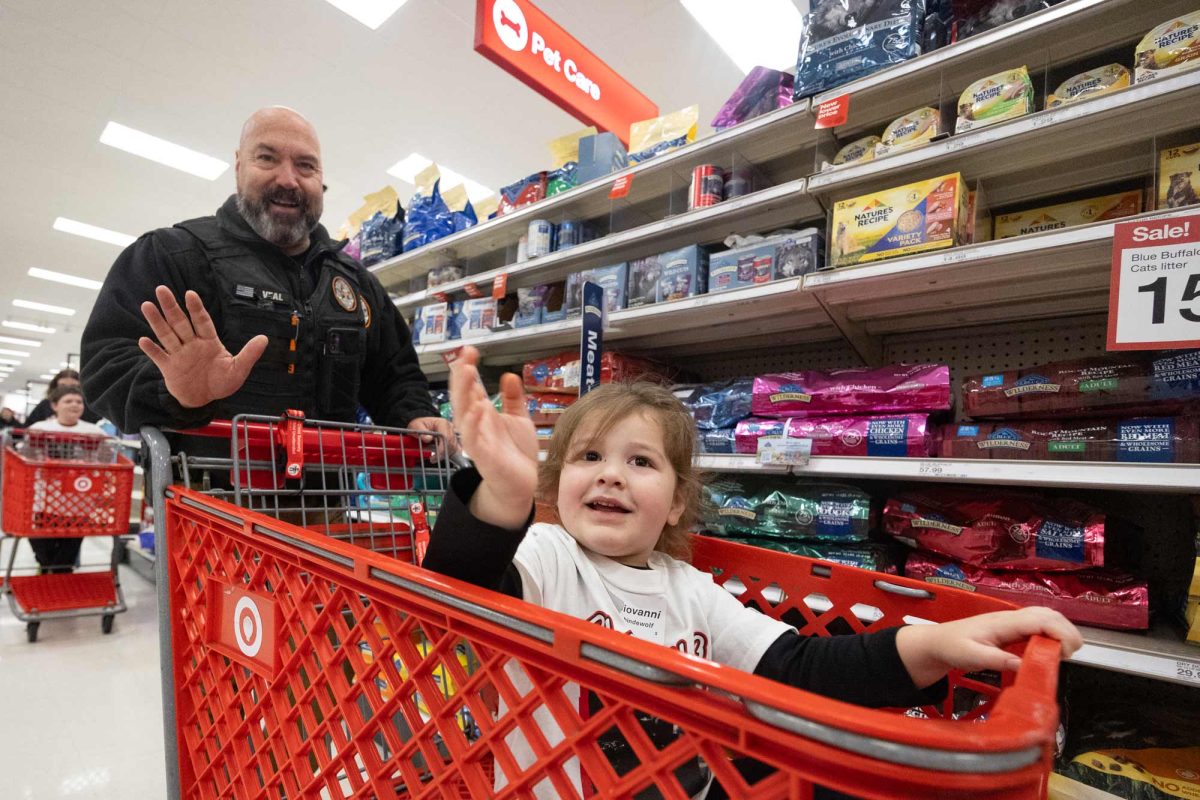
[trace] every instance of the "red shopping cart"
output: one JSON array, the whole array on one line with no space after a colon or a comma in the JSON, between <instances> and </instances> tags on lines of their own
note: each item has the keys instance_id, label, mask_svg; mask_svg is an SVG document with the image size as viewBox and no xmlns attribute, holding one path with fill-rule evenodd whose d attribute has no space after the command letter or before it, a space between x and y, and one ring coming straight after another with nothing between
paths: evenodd
<instances>
[{"instance_id":1,"label":"red shopping cart","mask_svg":"<svg viewBox=\"0 0 1200 800\"><path fill-rule=\"evenodd\" d=\"M39 574L16 574L17 545L10 550L5 573L5 588L13 614L26 624L28 642L35 643L42 620L78 616L101 615L103 633L111 633L115 615L127 610L117 574L118 536L128 532L133 470L133 462L118 454L115 443L106 436L31 430L7 433L4 439L2 524L5 532L16 538L15 546L24 538L49 542L93 536L112 536L113 545L111 561L99 568L74 569L74 563L57 565L52 572Z\"/></svg>"},{"instance_id":2,"label":"red shopping cart","mask_svg":"<svg viewBox=\"0 0 1200 800\"><path fill-rule=\"evenodd\" d=\"M817 783L864 798L1030 798L1044 796L1056 720L1057 643L1036 637L1020 646L1021 669L993 680L953 674L951 699L918 715L860 708L823 698L422 570L411 563L276 517L277 499L255 500L256 493L284 491L279 422L253 445L239 440L223 468L239 484L232 499L165 483L170 459L161 435L146 430L159 513L164 696L170 794L190 798L378 798L687 797L678 774L699 760L732 798L810 798ZM1006 603L960 591L709 539L697 539L695 562L746 603L793 623L806 636L872 630L908 622L939 621L1006 607ZM309 499L337 504L311 509L350 527L363 526L359 473L378 491L441 493L447 462L429 465L413 439L400 431L349 429L305 423L283 439L329 443L314 470L351 473ZM636 763L615 769L601 746L617 731L637 756ZM639 720L648 716L673 726L677 734L666 744L648 738ZM742 777L733 760L744 755L771 767L757 778ZM567 695L576 685L596 698L586 714ZM273 476L256 476L244 459L252 454ZM515 754L518 738L533 755L532 762Z\"/></svg>"}]
</instances>

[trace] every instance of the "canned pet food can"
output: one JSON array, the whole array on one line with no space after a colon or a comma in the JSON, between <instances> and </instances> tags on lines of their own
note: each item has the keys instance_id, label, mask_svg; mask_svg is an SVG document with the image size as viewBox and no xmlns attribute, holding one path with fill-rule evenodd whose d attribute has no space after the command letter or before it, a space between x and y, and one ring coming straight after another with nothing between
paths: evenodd
<instances>
[{"instance_id":1,"label":"canned pet food can","mask_svg":"<svg viewBox=\"0 0 1200 800\"><path fill-rule=\"evenodd\" d=\"M563 220L558 226L557 235L557 250L564 250L579 245L582 239L582 229L580 223L574 220Z\"/></svg>"},{"instance_id":2,"label":"canned pet food can","mask_svg":"<svg viewBox=\"0 0 1200 800\"><path fill-rule=\"evenodd\" d=\"M552 250L554 226L551 222L543 219L531 220L528 227L527 256L533 258L549 254Z\"/></svg>"},{"instance_id":3,"label":"canned pet food can","mask_svg":"<svg viewBox=\"0 0 1200 800\"><path fill-rule=\"evenodd\" d=\"M715 205L722 201L724 184L723 171L721 167L713 165L703 165L694 168L692 175L689 198L689 209L701 208Z\"/></svg>"}]
</instances>

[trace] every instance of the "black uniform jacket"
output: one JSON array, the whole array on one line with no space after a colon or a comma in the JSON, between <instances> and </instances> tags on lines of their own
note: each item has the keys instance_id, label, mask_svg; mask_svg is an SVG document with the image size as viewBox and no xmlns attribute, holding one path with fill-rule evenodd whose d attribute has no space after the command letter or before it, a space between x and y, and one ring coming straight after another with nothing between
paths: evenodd
<instances>
[{"instance_id":1,"label":"black uniform jacket","mask_svg":"<svg viewBox=\"0 0 1200 800\"><path fill-rule=\"evenodd\" d=\"M214 215L145 233L118 257L105 281L82 337L82 384L89 405L126 432L135 432L144 424L183 429L240 413L277 414L294 407L310 417L352 422L360 403L378 424L404 427L412 418L436 415L407 327L376 277L340 251L344 243L332 240L322 225L313 230L310 250L294 259L257 235L243 219L232 195ZM139 336L154 337L139 308L161 283L171 289L182 306L186 289L196 290L212 317L222 342L233 355L256 334L268 335L269 345L243 387L229 397L196 409L183 408L167 391L159 369L138 348Z\"/></svg>"}]
</instances>

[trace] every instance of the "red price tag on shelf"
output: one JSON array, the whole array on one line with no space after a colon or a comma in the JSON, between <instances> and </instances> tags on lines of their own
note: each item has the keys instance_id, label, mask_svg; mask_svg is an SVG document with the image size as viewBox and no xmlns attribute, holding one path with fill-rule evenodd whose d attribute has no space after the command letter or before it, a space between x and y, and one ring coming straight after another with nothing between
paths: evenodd
<instances>
[{"instance_id":1,"label":"red price tag on shelf","mask_svg":"<svg viewBox=\"0 0 1200 800\"><path fill-rule=\"evenodd\" d=\"M445 303L449 302L449 297L446 293L440 292L433 292L432 297L439 302Z\"/></svg>"},{"instance_id":2,"label":"red price tag on shelf","mask_svg":"<svg viewBox=\"0 0 1200 800\"><path fill-rule=\"evenodd\" d=\"M503 273L494 279L493 283L492 294L493 299L499 300L503 299L506 294L508 274Z\"/></svg>"},{"instance_id":3,"label":"red price tag on shelf","mask_svg":"<svg viewBox=\"0 0 1200 800\"><path fill-rule=\"evenodd\" d=\"M814 129L820 129L836 127L844 125L848 119L850 96L845 94L837 98L823 102L817 106Z\"/></svg>"},{"instance_id":4,"label":"red price tag on shelf","mask_svg":"<svg viewBox=\"0 0 1200 800\"><path fill-rule=\"evenodd\" d=\"M478 298L482 296L482 293L476 284L472 282L465 285L464 290L468 297L473 298Z\"/></svg>"},{"instance_id":5,"label":"red price tag on shelf","mask_svg":"<svg viewBox=\"0 0 1200 800\"><path fill-rule=\"evenodd\" d=\"M628 196L634 175L630 174L618 178L614 183L609 194L609 199L619 199Z\"/></svg>"},{"instance_id":6,"label":"red price tag on shelf","mask_svg":"<svg viewBox=\"0 0 1200 800\"><path fill-rule=\"evenodd\" d=\"M1114 227L1112 267L1110 287L1107 350L1133 350L1200 347L1200 213L1142 222L1117 223Z\"/></svg>"}]
</instances>

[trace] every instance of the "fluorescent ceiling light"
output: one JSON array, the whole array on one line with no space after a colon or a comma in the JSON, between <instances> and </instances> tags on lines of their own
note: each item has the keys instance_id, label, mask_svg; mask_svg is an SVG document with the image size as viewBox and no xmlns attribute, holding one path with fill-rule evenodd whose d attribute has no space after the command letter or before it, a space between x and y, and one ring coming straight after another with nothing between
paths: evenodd
<instances>
[{"instance_id":1,"label":"fluorescent ceiling light","mask_svg":"<svg viewBox=\"0 0 1200 800\"><path fill-rule=\"evenodd\" d=\"M0 364L8 364L16 366L20 366L23 362L15 360L4 358L0 358Z\"/></svg>"},{"instance_id":2,"label":"fluorescent ceiling light","mask_svg":"<svg viewBox=\"0 0 1200 800\"><path fill-rule=\"evenodd\" d=\"M724 0L679 0L685 8L744 73L749 73L754 66L763 66L781 70L795 66L802 29L802 15L791 0L744 0L734 3Z\"/></svg>"},{"instance_id":3,"label":"fluorescent ceiling light","mask_svg":"<svg viewBox=\"0 0 1200 800\"><path fill-rule=\"evenodd\" d=\"M0 342L35 347L40 347L42 342L35 340L25 339L16 337L0 336Z\"/></svg>"},{"instance_id":4,"label":"fluorescent ceiling light","mask_svg":"<svg viewBox=\"0 0 1200 800\"><path fill-rule=\"evenodd\" d=\"M36 325L29 323L14 321L2 321L0 325L1 326L17 330L27 331L37 333L52 334L56 332L55 328ZM15 343L32 344L32 340L19 340L8 339L6 340Z\"/></svg>"},{"instance_id":5,"label":"fluorescent ceiling light","mask_svg":"<svg viewBox=\"0 0 1200 800\"><path fill-rule=\"evenodd\" d=\"M27 273L33 277L64 284L96 290L100 289L103 284L99 281L73 275L37 268L30 268Z\"/></svg>"},{"instance_id":6,"label":"fluorescent ceiling light","mask_svg":"<svg viewBox=\"0 0 1200 800\"><path fill-rule=\"evenodd\" d=\"M51 373L47 373L40 376L39 377L44 380L49 380L54 378L55 374Z\"/></svg>"},{"instance_id":7,"label":"fluorescent ceiling light","mask_svg":"<svg viewBox=\"0 0 1200 800\"><path fill-rule=\"evenodd\" d=\"M101 143L208 180L214 180L228 169L228 163L163 139L114 122L109 121L100 137Z\"/></svg>"},{"instance_id":8,"label":"fluorescent ceiling light","mask_svg":"<svg viewBox=\"0 0 1200 800\"><path fill-rule=\"evenodd\" d=\"M447 189L461 184L466 188L468 197L474 203L493 195L494 191L473 180L466 178L460 174L446 167L439 164L438 169L442 179L439 191L444 195ZM433 161L417 153L412 153L388 169L387 173L408 183L415 184L417 175L431 165Z\"/></svg>"},{"instance_id":9,"label":"fluorescent ceiling light","mask_svg":"<svg viewBox=\"0 0 1200 800\"><path fill-rule=\"evenodd\" d=\"M76 310L69 308L30 301L19 299L14 299L11 304L16 307L39 311L66 316L73 316L76 312Z\"/></svg>"},{"instance_id":10,"label":"fluorescent ceiling light","mask_svg":"<svg viewBox=\"0 0 1200 800\"><path fill-rule=\"evenodd\" d=\"M336 8L373 30L377 29L408 0L325 0Z\"/></svg>"},{"instance_id":11,"label":"fluorescent ceiling light","mask_svg":"<svg viewBox=\"0 0 1200 800\"><path fill-rule=\"evenodd\" d=\"M57 217L52 227L62 232L73 234L124 247L134 242L136 237L62 217Z\"/></svg>"},{"instance_id":12,"label":"fluorescent ceiling light","mask_svg":"<svg viewBox=\"0 0 1200 800\"><path fill-rule=\"evenodd\" d=\"M31 355L29 352L0 348L0 354L27 357Z\"/></svg>"}]
</instances>

